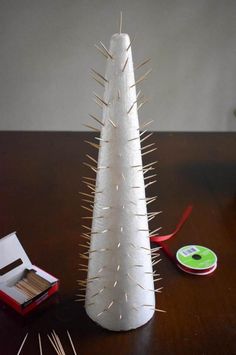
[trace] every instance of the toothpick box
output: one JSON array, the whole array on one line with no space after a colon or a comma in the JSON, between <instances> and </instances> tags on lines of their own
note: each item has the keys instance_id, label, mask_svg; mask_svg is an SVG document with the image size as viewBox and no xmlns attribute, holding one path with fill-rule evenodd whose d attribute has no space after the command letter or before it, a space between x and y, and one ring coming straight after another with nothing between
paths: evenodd
<instances>
[{"instance_id":1,"label":"toothpick box","mask_svg":"<svg viewBox=\"0 0 236 355\"><path fill-rule=\"evenodd\" d=\"M58 290L59 286L59 280L31 263L31 262L17 237L16 232L14 232L0 239L0 299L3 301L22 315L25 315L32 311L36 308ZM31 270L50 283L51 286L41 293L30 299L26 299L22 292L18 291L14 286L18 281L22 279L25 273Z\"/></svg>"}]
</instances>

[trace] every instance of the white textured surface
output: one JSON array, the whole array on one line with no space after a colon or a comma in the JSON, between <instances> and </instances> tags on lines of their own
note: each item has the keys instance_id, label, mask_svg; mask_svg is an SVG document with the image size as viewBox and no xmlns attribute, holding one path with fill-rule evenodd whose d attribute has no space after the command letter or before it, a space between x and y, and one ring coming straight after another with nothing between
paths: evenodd
<instances>
[{"instance_id":1,"label":"white textured surface","mask_svg":"<svg viewBox=\"0 0 236 355\"><path fill-rule=\"evenodd\" d=\"M95 204L93 218L87 290L86 295L86 311L91 318L102 326L111 330L126 330L136 328L146 323L153 316L155 305L155 298L152 274L147 273L152 271L147 215L143 174L139 167L131 167L137 165L142 166L140 146L140 139L128 141L139 135L139 125L136 104L128 115L127 112L136 99L136 88L129 88L134 82L134 75L131 49L126 50L130 43L129 35L125 34L116 34L111 37L110 50L114 59L108 59L105 77L110 81L105 88L104 100L109 103L108 107L104 106L103 115L104 126L101 132L101 137L104 141L100 142L101 147L99 153L96 189ZM121 72L128 55L127 67ZM109 122L109 118L116 124L116 128ZM103 209L103 207L110 207L110 209ZM140 228L147 231L139 231ZM140 214L145 216L135 216Z\"/></svg>"}]
</instances>

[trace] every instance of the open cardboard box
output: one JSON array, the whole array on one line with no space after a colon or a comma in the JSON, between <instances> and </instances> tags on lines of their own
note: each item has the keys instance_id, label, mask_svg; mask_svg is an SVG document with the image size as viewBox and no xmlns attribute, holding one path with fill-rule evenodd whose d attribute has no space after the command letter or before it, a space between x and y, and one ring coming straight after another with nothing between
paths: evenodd
<instances>
[{"instance_id":1,"label":"open cardboard box","mask_svg":"<svg viewBox=\"0 0 236 355\"><path fill-rule=\"evenodd\" d=\"M27 314L37 307L40 303L47 299L59 289L59 280L36 266L32 264L19 241L15 232L0 239L0 299L2 300L13 308L19 313L23 315ZM14 285L23 278L30 271L34 272L38 275L49 282L48 288L36 296L29 299L20 291Z\"/></svg>"}]
</instances>

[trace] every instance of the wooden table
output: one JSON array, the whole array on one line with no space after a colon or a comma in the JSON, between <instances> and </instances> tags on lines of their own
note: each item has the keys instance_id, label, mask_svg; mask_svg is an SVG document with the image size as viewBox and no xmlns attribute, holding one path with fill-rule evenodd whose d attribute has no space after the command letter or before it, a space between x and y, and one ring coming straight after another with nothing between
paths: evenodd
<instances>
[{"instance_id":1,"label":"wooden table","mask_svg":"<svg viewBox=\"0 0 236 355\"><path fill-rule=\"evenodd\" d=\"M17 132L0 132L0 235L3 236L16 230L21 242L34 264L59 277L61 282L60 292L44 304L31 316L23 318L0 302L0 355L15 355L24 336L29 331L29 336L21 354L38 355L37 332L41 333L44 351L43 355L55 353L45 335L53 329L58 332L68 354L72 354L66 334L68 328L80 355L108 354L137 355L168 354L173 355L180 354L209 355L236 354L236 289L235 285L236 263L236 135L232 133L155 133L153 137L158 147L154 157L159 160L158 175L158 183L149 189L149 194L158 194L159 198L152 210L163 210L154 227L163 226L163 234L173 230L186 206L190 204L194 205L192 214L180 233L167 243L174 253L180 246L194 243L209 247L215 251L219 259L217 271L208 276L192 276L178 270L166 256L162 255L163 262L157 265L163 279L164 292L158 296L157 302L158 308L165 309L167 313L159 313L146 325L134 331L117 333L104 330L91 321L86 315L82 304L76 303L77 284L76 280L81 276L78 270L78 259L83 210L81 208L81 198L78 192L85 189L81 181L88 169L82 165L86 153L94 154L92 147L87 146L84 140L93 138L93 133Z\"/></svg>"}]
</instances>

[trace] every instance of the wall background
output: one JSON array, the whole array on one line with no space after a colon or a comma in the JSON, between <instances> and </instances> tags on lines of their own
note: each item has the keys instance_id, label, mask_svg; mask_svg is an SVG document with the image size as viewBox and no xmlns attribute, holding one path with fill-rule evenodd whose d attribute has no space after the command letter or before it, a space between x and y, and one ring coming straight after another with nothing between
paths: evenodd
<instances>
[{"instance_id":1,"label":"wall background","mask_svg":"<svg viewBox=\"0 0 236 355\"><path fill-rule=\"evenodd\" d=\"M176 131L236 131L236 118L233 113L236 108L236 0L228 0L112 0L0 0L0 130L84 130L82 123L88 121L88 113L97 113L98 109L91 99L93 89L101 93L101 89L89 76L90 67L93 67L104 73L105 62L93 45L101 40L109 47L109 37L118 30L119 11L123 10L123 30L131 35L136 34L136 40L133 46L133 55L136 63L148 57L152 58L153 73L142 86L144 93L153 100L140 111L141 119L154 119L155 122L150 129Z\"/></svg>"}]
</instances>

